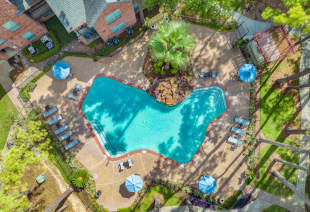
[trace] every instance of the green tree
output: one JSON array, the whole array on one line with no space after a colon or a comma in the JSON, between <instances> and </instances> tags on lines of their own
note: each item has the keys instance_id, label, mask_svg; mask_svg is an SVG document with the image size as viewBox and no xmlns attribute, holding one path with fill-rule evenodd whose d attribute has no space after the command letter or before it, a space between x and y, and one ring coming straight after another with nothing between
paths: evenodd
<instances>
[{"instance_id":1,"label":"green tree","mask_svg":"<svg viewBox=\"0 0 310 212\"><path fill-rule=\"evenodd\" d=\"M195 39L189 33L185 23L178 21L170 21L172 22L160 25L159 30L151 38L149 43L151 50L151 54L154 60L159 61L163 61L166 63L165 70L169 69L171 63L172 65L179 67L186 67L189 63L190 59L189 57L189 53L195 46Z\"/></svg>"},{"instance_id":2,"label":"green tree","mask_svg":"<svg viewBox=\"0 0 310 212\"><path fill-rule=\"evenodd\" d=\"M16 198L19 194L27 189L27 184L21 181L24 175L24 171L27 166L31 164L34 164L42 160L46 155L50 147L50 140L48 137L48 133L41 121L36 121L30 118L30 119L20 122L22 125L13 131L13 137L15 141L13 146L5 155L0 158L0 165L1 169L0 176L0 211L25 211L32 206L26 196L22 196L21 198Z\"/></svg>"},{"instance_id":3,"label":"green tree","mask_svg":"<svg viewBox=\"0 0 310 212\"><path fill-rule=\"evenodd\" d=\"M79 169L75 171L72 175L72 183L78 188L82 188L86 186L89 180L89 174L87 170L83 169Z\"/></svg>"},{"instance_id":4,"label":"green tree","mask_svg":"<svg viewBox=\"0 0 310 212\"><path fill-rule=\"evenodd\" d=\"M303 33L310 34L310 11L309 7L310 3L310 0L282 0L286 8L285 12L279 9L278 9L267 7L263 13L262 12L262 16L265 20L270 18L278 25L288 25L294 28L299 28ZM304 41L305 39L301 41L296 43L298 44ZM307 36L306 39L310 38L310 36Z\"/></svg>"},{"instance_id":5,"label":"green tree","mask_svg":"<svg viewBox=\"0 0 310 212\"><path fill-rule=\"evenodd\" d=\"M170 14L172 14L176 9L178 5L179 1L180 0L144 0L143 3L143 8L145 8L151 10L157 6L159 6L166 12Z\"/></svg>"}]
</instances>

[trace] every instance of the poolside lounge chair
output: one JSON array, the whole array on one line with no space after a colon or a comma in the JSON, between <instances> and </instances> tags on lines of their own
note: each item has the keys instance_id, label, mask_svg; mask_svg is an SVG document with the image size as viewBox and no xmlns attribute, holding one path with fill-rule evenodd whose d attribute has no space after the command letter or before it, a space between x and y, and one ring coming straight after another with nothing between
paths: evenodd
<instances>
[{"instance_id":1,"label":"poolside lounge chair","mask_svg":"<svg viewBox=\"0 0 310 212\"><path fill-rule=\"evenodd\" d=\"M76 100L78 95L78 93L81 89L81 86L79 84L75 84L74 88L73 89L71 93L70 91L69 98L70 98L74 100Z\"/></svg>"},{"instance_id":2,"label":"poolside lounge chair","mask_svg":"<svg viewBox=\"0 0 310 212\"><path fill-rule=\"evenodd\" d=\"M69 131L64 134L58 137L59 141L63 141L68 138L72 135L72 131Z\"/></svg>"},{"instance_id":3,"label":"poolside lounge chair","mask_svg":"<svg viewBox=\"0 0 310 212\"><path fill-rule=\"evenodd\" d=\"M209 72L204 72L204 70L201 70L200 74L200 78L209 78L209 77L213 79L217 78L216 77L216 70L213 70Z\"/></svg>"},{"instance_id":4,"label":"poolside lounge chair","mask_svg":"<svg viewBox=\"0 0 310 212\"><path fill-rule=\"evenodd\" d=\"M57 107L53 106L55 107L50 108L43 113L43 117L46 118L52 115L58 111Z\"/></svg>"},{"instance_id":5,"label":"poolside lounge chair","mask_svg":"<svg viewBox=\"0 0 310 212\"><path fill-rule=\"evenodd\" d=\"M247 120L243 119L239 117L235 117L234 120L235 122L243 125L249 125L250 122Z\"/></svg>"},{"instance_id":6,"label":"poolside lounge chair","mask_svg":"<svg viewBox=\"0 0 310 212\"><path fill-rule=\"evenodd\" d=\"M57 115L57 116L48 122L48 125L53 125L60 121L61 119L62 121L62 116L61 115Z\"/></svg>"},{"instance_id":7,"label":"poolside lounge chair","mask_svg":"<svg viewBox=\"0 0 310 212\"><path fill-rule=\"evenodd\" d=\"M239 128L233 127L232 127L231 131L238 134L243 135L243 136L246 135L246 131L243 130Z\"/></svg>"},{"instance_id":8,"label":"poolside lounge chair","mask_svg":"<svg viewBox=\"0 0 310 212\"><path fill-rule=\"evenodd\" d=\"M238 139L235 138L230 136L228 139L228 142L233 144L236 145L240 146L244 143Z\"/></svg>"},{"instance_id":9,"label":"poolside lounge chair","mask_svg":"<svg viewBox=\"0 0 310 212\"><path fill-rule=\"evenodd\" d=\"M130 158L128 161L128 166L130 169L133 165L133 162Z\"/></svg>"},{"instance_id":10,"label":"poolside lounge chair","mask_svg":"<svg viewBox=\"0 0 310 212\"><path fill-rule=\"evenodd\" d=\"M64 125L54 131L55 135L56 135L60 134L65 131L68 127L67 125Z\"/></svg>"},{"instance_id":11,"label":"poolside lounge chair","mask_svg":"<svg viewBox=\"0 0 310 212\"><path fill-rule=\"evenodd\" d=\"M125 169L124 164L122 161L119 165L120 167L120 171L123 171Z\"/></svg>"},{"instance_id":12,"label":"poolside lounge chair","mask_svg":"<svg viewBox=\"0 0 310 212\"><path fill-rule=\"evenodd\" d=\"M77 139L70 141L66 146L65 144L64 149L67 150L71 149L72 148L78 144L79 142L79 140L75 140Z\"/></svg>"}]
</instances>

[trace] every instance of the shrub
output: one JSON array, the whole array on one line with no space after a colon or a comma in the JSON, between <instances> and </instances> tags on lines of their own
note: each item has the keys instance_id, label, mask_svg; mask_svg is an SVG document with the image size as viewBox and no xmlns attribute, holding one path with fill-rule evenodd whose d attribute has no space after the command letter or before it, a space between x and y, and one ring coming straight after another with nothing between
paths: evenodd
<instances>
[{"instance_id":1,"label":"shrub","mask_svg":"<svg viewBox=\"0 0 310 212\"><path fill-rule=\"evenodd\" d=\"M54 46L53 48L40 54L34 56L30 56L29 59L30 62L39 62L43 61L56 54L60 51L61 48L57 39L54 33L52 32L50 32L48 33L52 40L53 40Z\"/></svg>"},{"instance_id":2,"label":"shrub","mask_svg":"<svg viewBox=\"0 0 310 212\"><path fill-rule=\"evenodd\" d=\"M74 185L78 188L82 188L86 186L89 180L89 174L87 170L83 169L79 169L74 172L73 173L71 179L71 180L73 184Z\"/></svg>"},{"instance_id":3,"label":"shrub","mask_svg":"<svg viewBox=\"0 0 310 212\"><path fill-rule=\"evenodd\" d=\"M233 208L233 207L237 201L237 200L240 194L241 196L242 192L241 190L236 190L238 191L235 191L233 195L226 200L223 204L221 204L222 207L226 209L230 209Z\"/></svg>"},{"instance_id":4,"label":"shrub","mask_svg":"<svg viewBox=\"0 0 310 212\"><path fill-rule=\"evenodd\" d=\"M246 174L245 173L246 179L246 184L249 185L255 178L256 177L254 172L250 172Z\"/></svg>"}]
</instances>

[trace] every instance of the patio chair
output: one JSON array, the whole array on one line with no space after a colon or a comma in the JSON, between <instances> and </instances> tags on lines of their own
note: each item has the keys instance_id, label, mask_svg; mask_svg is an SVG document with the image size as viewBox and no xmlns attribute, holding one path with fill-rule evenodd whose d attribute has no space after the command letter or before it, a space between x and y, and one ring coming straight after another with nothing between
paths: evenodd
<instances>
[{"instance_id":1,"label":"patio chair","mask_svg":"<svg viewBox=\"0 0 310 212\"><path fill-rule=\"evenodd\" d=\"M43 117L46 118L52 115L58 111L57 107L53 106L55 107L50 108L43 113Z\"/></svg>"},{"instance_id":2,"label":"patio chair","mask_svg":"<svg viewBox=\"0 0 310 212\"><path fill-rule=\"evenodd\" d=\"M57 115L57 116L48 122L48 125L53 125L60 121L61 119L62 121L62 116L61 115Z\"/></svg>"},{"instance_id":3,"label":"patio chair","mask_svg":"<svg viewBox=\"0 0 310 212\"><path fill-rule=\"evenodd\" d=\"M243 125L249 125L250 121L249 123L249 120L242 119L241 117L235 117L234 120L235 122Z\"/></svg>"},{"instance_id":4,"label":"patio chair","mask_svg":"<svg viewBox=\"0 0 310 212\"><path fill-rule=\"evenodd\" d=\"M75 84L74 88L73 89L71 93L70 91L69 98L70 98L74 100L76 100L78 95L78 93L81 89L81 86L79 84Z\"/></svg>"},{"instance_id":5,"label":"patio chair","mask_svg":"<svg viewBox=\"0 0 310 212\"><path fill-rule=\"evenodd\" d=\"M75 140L77 139L70 141L66 146L65 144L64 149L67 150L68 150L74 147L78 144L79 144L79 140Z\"/></svg>"},{"instance_id":6,"label":"patio chair","mask_svg":"<svg viewBox=\"0 0 310 212\"><path fill-rule=\"evenodd\" d=\"M54 131L55 135L58 135L65 131L68 127L67 125L64 125Z\"/></svg>"},{"instance_id":7,"label":"patio chair","mask_svg":"<svg viewBox=\"0 0 310 212\"><path fill-rule=\"evenodd\" d=\"M60 141L63 141L68 138L72 135L72 131L67 131L66 133L61 136L58 137L59 142Z\"/></svg>"},{"instance_id":8,"label":"patio chair","mask_svg":"<svg viewBox=\"0 0 310 212\"><path fill-rule=\"evenodd\" d=\"M227 141L230 143L235 144L233 145L239 146L243 145L243 142L240 140L236 138L230 136Z\"/></svg>"},{"instance_id":9,"label":"patio chair","mask_svg":"<svg viewBox=\"0 0 310 212\"><path fill-rule=\"evenodd\" d=\"M204 70L201 70L200 74L200 78L210 78L215 79L216 77L216 70L213 70L209 72L204 72Z\"/></svg>"},{"instance_id":10,"label":"patio chair","mask_svg":"<svg viewBox=\"0 0 310 212\"><path fill-rule=\"evenodd\" d=\"M119 165L120 167L120 171L123 171L125 168L124 163L122 161Z\"/></svg>"},{"instance_id":11,"label":"patio chair","mask_svg":"<svg viewBox=\"0 0 310 212\"><path fill-rule=\"evenodd\" d=\"M231 131L237 134L239 134L243 136L246 135L246 131L243 130L239 128L233 127L232 127Z\"/></svg>"},{"instance_id":12,"label":"patio chair","mask_svg":"<svg viewBox=\"0 0 310 212\"><path fill-rule=\"evenodd\" d=\"M128 161L128 166L130 169L133 165L133 162L130 158Z\"/></svg>"},{"instance_id":13,"label":"patio chair","mask_svg":"<svg viewBox=\"0 0 310 212\"><path fill-rule=\"evenodd\" d=\"M30 54L33 55L37 52L36 51L34 47L32 46L30 46L27 48Z\"/></svg>"}]
</instances>

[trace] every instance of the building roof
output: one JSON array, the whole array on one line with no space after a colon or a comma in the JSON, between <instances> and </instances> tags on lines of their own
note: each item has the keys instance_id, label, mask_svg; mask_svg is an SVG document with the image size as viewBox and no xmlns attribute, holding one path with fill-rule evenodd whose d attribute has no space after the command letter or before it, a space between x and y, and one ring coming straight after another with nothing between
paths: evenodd
<instances>
[{"instance_id":1,"label":"building roof","mask_svg":"<svg viewBox=\"0 0 310 212\"><path fill-rule=\"evenodd\" d=\"M31 3L35 1L36 0L9 0L10 2L16 6L18 10L17 13L21 13L22 12L26 9L28 9Z\"/></svg>"},{"instance_id":2,"label":"building roof","mask_svg":"<svg viewBox=\"0 0 310 212\"><path fill-rule=\"evenodd\" d=\"M46 0L49 5L66 29L67 31L71 31L76 28L86 23L90 26L94 26L97 20L104 10L108 4L118 2L133 1L131 0Z\"/></svg>"}]
</instances>

